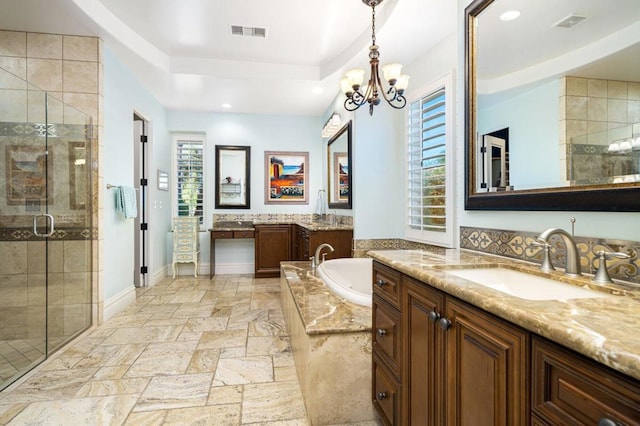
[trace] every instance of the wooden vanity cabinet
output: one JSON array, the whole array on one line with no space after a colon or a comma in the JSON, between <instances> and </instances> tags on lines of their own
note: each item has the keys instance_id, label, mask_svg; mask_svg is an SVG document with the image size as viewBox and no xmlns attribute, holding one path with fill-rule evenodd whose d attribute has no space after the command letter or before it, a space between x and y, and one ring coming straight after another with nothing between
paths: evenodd
<instances>
[{"instance_id":1,"label":"wooden vanity cabinet","mask_svg":"<svg viewBox=\"0 0 640 426\"><path fill-rule=\"evenodd\" d=\"M529 333L501 319L457 299L446 296L446 313L439 323L445 334L447 357L446 366L447 384L447 425L457 425L492 426L497 425L508 426L529 425L529 368L530 338Z\"/></svg>"},{"instance_id":2,"label":"wooden vanity cabinet","mask_svg":"<svg viewBox=\"0 0 640 426\"><path fill-rule=\"evenodd\" d=\"M279 224L275 225L255 225L255 278L280 277L280 262L284 261L291 260L292 256L291 243L291 225L287 224L283 225Z\"/></svg>"},{"instance_id":3,"label":"wooden vanity cabinet","mask_svg":"<svg viewBox=\"0 0 640 426\"><path fill-rule=\"evenodd\" d=\"M325 249L326 259L352 257L351 249L352 245L353 231L349 230L323 230L313 231L298 225L294 225L293 260L304 261L308 261L310 257L314 255L317 247L323 243L328 243L334 248L334 252L330 253Z\"/></svg>"},{"instance_id":4,"label":"wooden vanity cabinet","mask_svg":"<svg viewBox=\"0 0 640 426\"><path fill-rule=\"evenodd\" d=\"M623 425L627 426L640 425L640 383L572 351L538 336L534 336L532 343L532 410L538 425L589 425L612 426Z\"/></svg>"},{"instance_id":5,"label":"wooden vanity cabinet","mask_svg":"<svg viewBox=\"0 0 640 426\"><path fill-rule=\"evenodd\" d=\"M374 378L374 405L386 424L421 425L481 425L525 426L529 424L529 334L517 327L425 284L374 261L374 300L373 304ZM400 356L396 368L401 374L394 386L400 399L397 409L403 411L390 418L379 397L380 381L385 377L393 377L394 369L386 357L383 345L377 345L378 328L384 323L376 313L388 311L388 301L398 300L397 317L401 320L398 329L403 335L397 352ZM375 373L379 369L386 374L378 378ZM386 282L383 286L378 285L377 278ZM397 281L395 286L387 283Z\"/></svg>"}]
</instances>

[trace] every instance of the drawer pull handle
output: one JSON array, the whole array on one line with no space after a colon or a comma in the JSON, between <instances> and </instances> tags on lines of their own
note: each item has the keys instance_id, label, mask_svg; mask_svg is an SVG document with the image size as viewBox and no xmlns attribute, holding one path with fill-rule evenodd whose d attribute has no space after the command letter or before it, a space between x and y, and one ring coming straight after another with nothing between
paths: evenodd
<instances>
[{"instance_id":1,"label":"drawer pull handle","mask_svg":"<svg viewBox=\"0 0 640 426\"><path fill-rule=\"evenodd\" d=\"M434 311L430 311L428 315L430 321L435 323L436 322L439 320L440 320L441 316L440 314Z\"/></svg>"},{"instance_id":2,"label":"drawer pull handle","mask_svg":"<svg viewBox=\"0 0 640 426\"><path fill-rule=\"evenodd\" d=\"M387 333L388 332L384 329L379 329L381 328L377 329L377 335L380 337L382 337L386 335Z\"/></svg>"},{"instance_id":3,"label":"drawer pull handle","mask_svg":"<svg viewBox=\"0 0 640 426\"><path fill-rule=\"evenodd\" d=\"M599 419L598 426L620 426L621 424L610 419L606 418Z\"/></svg>"},{"instance_id":4,"label":"drawer pull handle","mask_svg":"<svg viewBox=\"0 0 640 426\"><path fill-rule=\"evenodd\" d=\"M381 279L378 279L376 283L379 287L382 287L386 285L387 284L385 280Z\"/></svg>"},{"instance_id":5,"label":"drawer pull handle","mask_svg":"<svg viewBox=\"0 0 640 426\"><path fill-rule=\"evenodd\" d=\"M377 397L377 399L381 401L382 400L387 398L387 393L385 392L378 392Z\"/></svg>"},{"instance_id":6,"label":"drawer pull handle","mask_svg":"<svg viewBox=\"0 0 640 426\"><path fill-rule=\"evenodd\" d=\"M449 319L445 318L440 318L438 322L440 327L443 331L446 331L450 329L452 325L451 321Z\"/></svg>"}]
</instances>

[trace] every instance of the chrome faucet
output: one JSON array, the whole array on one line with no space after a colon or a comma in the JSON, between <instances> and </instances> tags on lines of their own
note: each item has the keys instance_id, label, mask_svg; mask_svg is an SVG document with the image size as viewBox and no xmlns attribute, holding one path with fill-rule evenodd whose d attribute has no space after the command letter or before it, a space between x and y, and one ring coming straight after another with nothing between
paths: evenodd
<instances>
[{"instance_id":1,"label":"chrome faucet","mask_svg":"<svg viewBox=\"0 0 640 426\"><path fill-rule=\"evenodd\" d=\"M575 276L580 275L581 271L580 258L577 246L572 236L564 230L559 228L549 228L541 233L537 239L547 244L548 244L549 240L552 235L559 235L565 243L566 249L566 257L565 274Z\"/></svg>"},{"instance_id":2,"label":"chrome faucet","mask_svg":"<svg viewBox=\"0 0 640 426\"><path fill-rule=\"evenodd\" d=\"M326 253L322 253L322 258L320 258L320 254L321 254L323 248L325 248L329 249L329 253L334 251L334 249L330 244L326 243L321 243L316 249L314 257L315 263L316 265L320 265L321 263L325 261L325 259Z\"/></svg>"}]
</instances>

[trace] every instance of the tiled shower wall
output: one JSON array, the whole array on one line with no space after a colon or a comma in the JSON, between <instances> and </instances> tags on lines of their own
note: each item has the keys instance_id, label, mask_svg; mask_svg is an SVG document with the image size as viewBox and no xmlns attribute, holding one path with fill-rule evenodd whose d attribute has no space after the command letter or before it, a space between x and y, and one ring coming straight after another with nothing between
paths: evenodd
<instances>
[{"instance_id":1,"label":"tiled shower wall","mask_svg":"<svg viewBox=\"0 0 640 426\"><path fill-rule=\"evenodd\" d=\"M559 100L560 104L560 152L561 170L566 170L568 178L583 180L591 174L602 175L597 171L593 171L593 164L602 165L603 161L594 161L594 155L604 156L610 140L602 140L610 135L614 139L632 136L626 134L628 125L635 123L640 123L640 82L634 82L594 79L567 76L561 79ZM593 135L583 138L588 151L580 150L575 152L573 169L575 173L571 173L571 165L567 163L570 154L572 138L580 137L586 135ZM607 135L607 130L621 128L619 137L614 134Z\"/></svg>"},{"instance_id":2,"label":"tiled shower wall","mask_svg":"<svg viewBox=\"0 0 640 426\"><path fill-rule=\"evenodd\" d=\"M539 233L467 227L460 227L460 248L468 249L530 262L538 263L542 261L542 249L538 247L532 247L531 243L535 241ZM609 240L576 236L575 239L581 259L582 272L589 274L594 274L599 266L598 258L596 252L600 251L615 252L622 252L630 255L631 259L612 259L607 261L608 270L612 278L630 282L640 284L640 242L623 240ZM559 237L555 236L551 238L552 252L552 261L555 267L564 268L566 252L564 244Z\"/></svg>"},{"instance_id":3,"label":"tiled shower wall","mask_svg":"<svg viewBox=\"0 0 640 426\"><path fill-rule=\"evenodd\" d=\"M72 211L61 206L62 199L56 200L55 213L57 232L50 238L48 251L49 287L50 323L63 328L74 320L74 315L86 316L86 304L91 304L92 323L99 323L102 310L99 287L102 270L98 260L102 237L97 231L101 228L98 197L99 171L98 163L102 137L102 41L97 38L0 30L0 67L32 85L27 89L0 84L0 101L1 121L7 123L43 123L45 118L44 97L36 88L45 91L58 101L51 101L48 112L49 122L77 125L75 109L91 118L90 135L94 152L89 156L92 160L91 211ZM16 336L17 330L12 329L12 324L18 324L20 315L27 315L34 324L41 320L36 313L42 311L44 278L43 261L45 249L44 242L35 240L31 231L25 226L25 216L14 216L6 209L7 215L0 217L0 283L2 287L0 308L13 306L12 310L5 310L0 321L2 332L12 333L14 338L23 338L28 336ZM69 181L59 176L54 181L54 185L68 185ZM86 228L85 214L90 214L93 228ZM88 278L92 284L92 290L82 285ZM67 152L54 152L53 157L64 155L66 160ZM5 126L7 131L15 131L16 126ZM64 312L65 318L56 318L56 314ZM22 333L35 333L32 329ZM55 309L63 304L65 309Z\"/></svg>"}]
</instances>

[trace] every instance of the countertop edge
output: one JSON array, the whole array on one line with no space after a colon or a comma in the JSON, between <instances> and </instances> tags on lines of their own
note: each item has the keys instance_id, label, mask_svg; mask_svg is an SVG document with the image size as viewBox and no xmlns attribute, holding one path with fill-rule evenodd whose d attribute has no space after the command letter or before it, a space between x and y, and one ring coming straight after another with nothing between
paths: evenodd
<instances>
[{"instance_id":1,"label":"countertop edge","mask_svg":"<svg viewBox=\"0 0 640 426\"><path fill-rule=\"evenodd\" d=\"M637 295L616 295L601 299L574 299L566 301L530 301L514 297L447 274L447 267L463 264L470 265L470 261L462 262L458 259L454 259L445 264L430 265L426 262L410 260L411 255L403 255L398 252L414 252L416 260L420 258L419 251L395 250L369 252L368 256L379 262L411 277L512 323L530 332L541 336L573 350L593 360L640 381L640 340L628 338L637 334L637 327L640 322L640 303ZM535 269L535 265L517 260L473 252L468 252L476 264L488 263L516 265L526 269ZM602 308L610 308L608 313Z\"/></svg>"}]
</instances>

